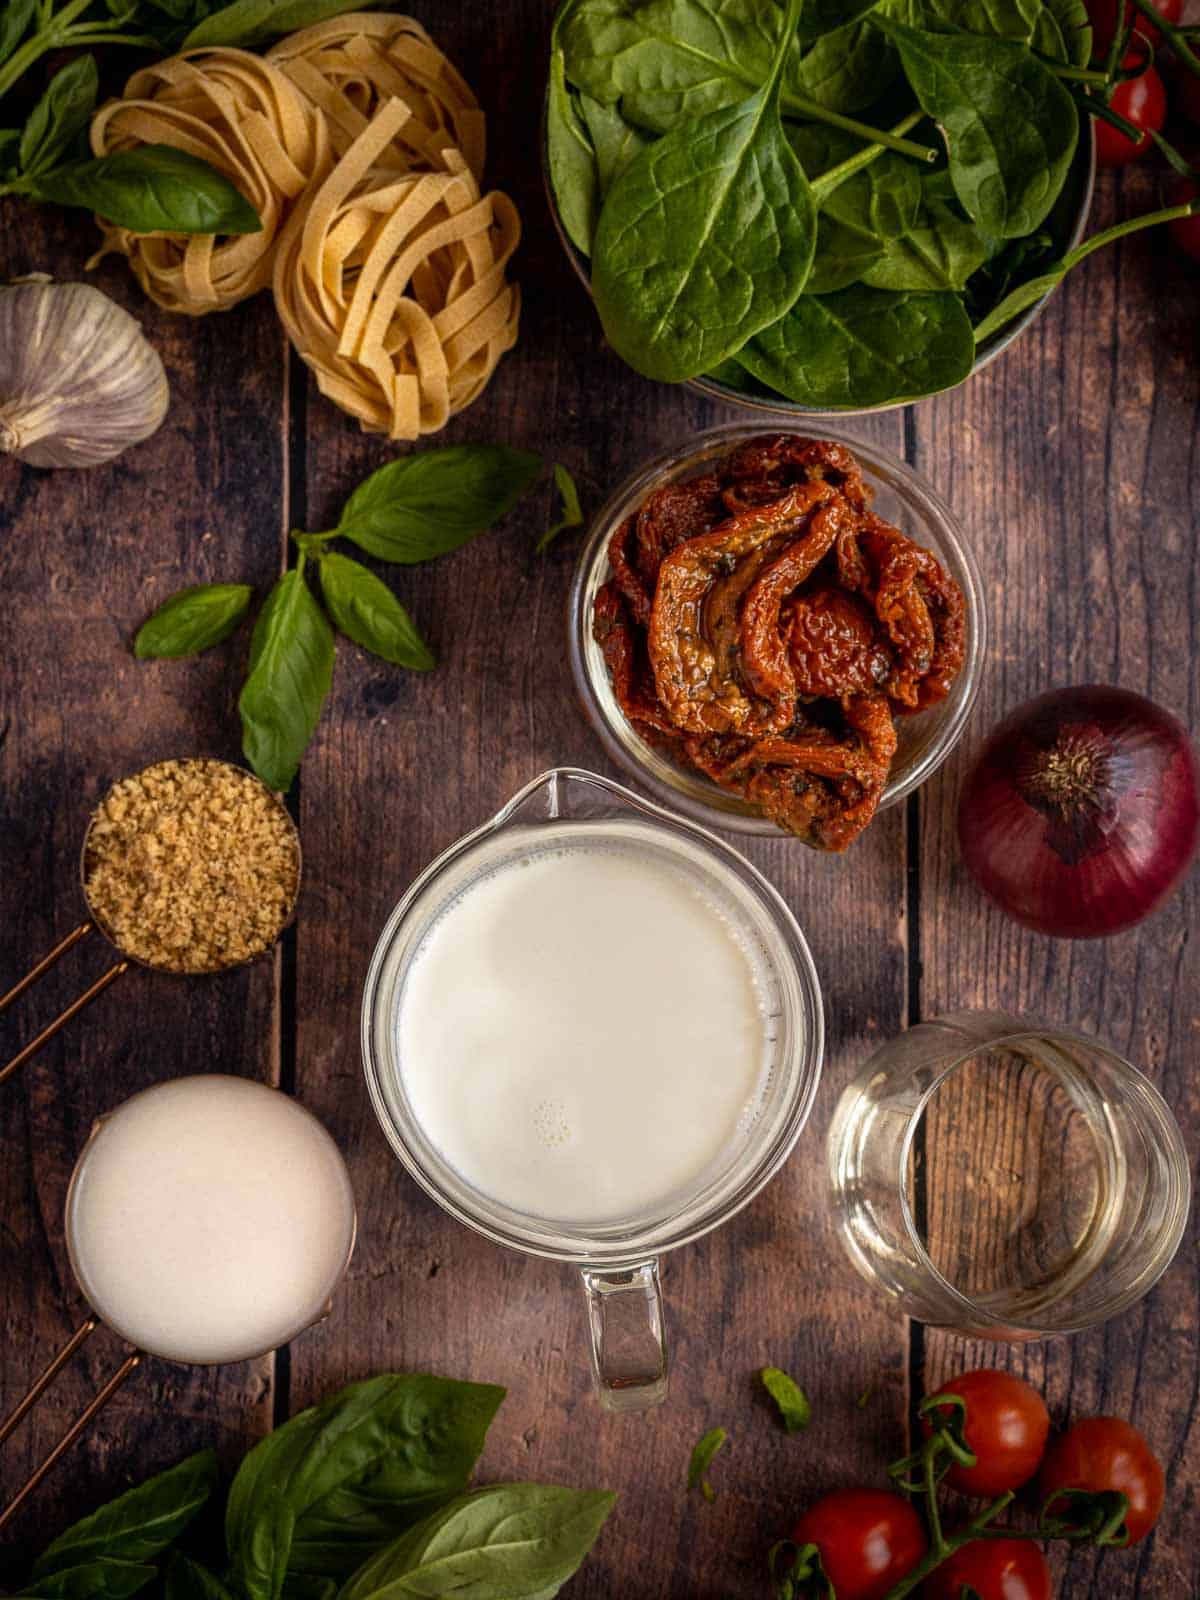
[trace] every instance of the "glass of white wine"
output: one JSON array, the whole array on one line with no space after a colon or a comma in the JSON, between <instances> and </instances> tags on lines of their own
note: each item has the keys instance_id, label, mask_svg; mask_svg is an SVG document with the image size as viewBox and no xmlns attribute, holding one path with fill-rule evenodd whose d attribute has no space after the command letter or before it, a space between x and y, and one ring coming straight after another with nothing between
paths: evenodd
<instances>
[{"instance_id":1,"label":"glass of white wine","mask_svg":"<svg viewBox=\"0 0 1200 1600\"><path fill-rule=\"evenodd\" d=\"M857 1269L915 1319L977 1337L1014 1342L1068 1333L1112 1319L1145 1295L1169 1264L1183 1237L1191 1194L1189 1163L1179 1128L1159 1093L1135 1067L1103 1044L1077 1032L997 1012L965 1011L917 1025L879 1048L841 1097L829 1132L828 1157L837 1220L843 1241Z\"/></svg>"}]
</instances>

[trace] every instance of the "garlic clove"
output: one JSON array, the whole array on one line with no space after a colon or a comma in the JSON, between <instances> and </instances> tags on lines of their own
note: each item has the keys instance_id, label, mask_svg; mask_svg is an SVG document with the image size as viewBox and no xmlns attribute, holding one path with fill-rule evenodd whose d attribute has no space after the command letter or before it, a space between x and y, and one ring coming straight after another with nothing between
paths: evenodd
<instances>
[{"instance_id":1,"label":"garlic clove","mask_svg":"<svg viewBox=\"0 0 1200 1600\"><path fill-rule=\"evenodd\" d=\"M99 290L89 284L28 280L0 286L0 449L35 467L90 467L110 460L155 432L166 414L170 393L161 360L134 318Z\"/></svg>"}]
</instances>

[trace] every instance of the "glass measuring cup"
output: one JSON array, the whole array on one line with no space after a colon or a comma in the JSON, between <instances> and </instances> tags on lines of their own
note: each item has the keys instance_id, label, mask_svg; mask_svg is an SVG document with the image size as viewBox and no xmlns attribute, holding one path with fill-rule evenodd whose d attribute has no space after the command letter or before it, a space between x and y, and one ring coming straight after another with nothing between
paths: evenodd
<instances>
[{"instance_id":1,"label":"glass measuring cup","mask_svg":"<svg viewBox=\"0 0 1200 1600\"><path fill-rule=\"evenodd\" d=\"M828 1162L839 1232L857 1270L909 1315L925 1323L992 1340L1021 1341L1068 1333L1106 1321L1143 1297L1167 1267L1182 1240L1191 1194L1189 1162L1178 1126L1158 1092L1137 1069L1103 1044L1080 1033L997 1012L963 1011L913 1027L877 1050L838 1102L828 1138Z\"/></svg>"},{"instance_id":2,"label":"glass measuring cup","mask_svg":"<svg viewBox=\"0 0 1200 1600\"><path fill-rule=\"evenodd\" d=\"M290 900L271 943L247 957L238 956L199 971L227 971L265 956L293 920L301 882L302 860L298 831L282 803L253 773L232 763L204 758L185 758L175 762L159 761L111 785L94 811L85 834L80 856L80 885L90 918L75 928L0 999L0 1015L31 988L68 952L95 930L116 950L121 959L83 992L0 1069L0 1086L14 1074L71 1020L134 964L180 976L180 968L159 964L124 947L118 934L111 929L89 895L88 876L93 836L109 801L122 786L133 780L143 779L157 768L196 766L236 775L238 781L249 784L266 799L294 858L295 878ZM198 975L186 970L181 975Z\"/></svg>"},{"instance_id":3,"label":"glass measuring cup","mask_svg":"<svg viewBox=\"0 0 1200 1600\"><path fill-rule=\"evenodd\" d=\"M172 1079L141 1092L97 1120L73 1170L65 1203L65 1234L69 1261L91 1311L0 1427L2 1445L63 1368L101 1324L134 1347L0 1515L1 1528L148 1353L182 1364L221 1365L265 1355L326 1316L353 1251L357 1219L348 1172L333 1139L312 1114L281 1091L252 1080L217 1074Z\"/></svg>"},{"instance_id":4,"label":"glass measuring cup","mask_svg":"<svg viewBox=\"0 0 1200 1600\"><path fill-rule=\"evenodd\" d=\"M717 837L593 773L562 767L545 773L521 790L494 818L444 851L413 884L390 915L372 957L362 1003L362 1049L368 1088L383 1131L410 1175L448 1214L496 1244L575 1265L582 1274L590 1324L593 1373L602 1405L621 1412L654 1405L666 1398L667 1370L658 1256L691 1241L735 1215L769 1181L789 1154L811 1109L822 1061L823 1025L818 979L804 937L781 897L753 867ZM578 845L653 851L715 890L732 910L765 971L770 1067L754 1116L735 1143L685 1187L630 1214L600 1223L572 1222L516 1209L473 1186L449 1163L420 1125L405 1087L398 1023L408 976L433 923L484 874L542 852Z\"/></svg>"}]
</instances>

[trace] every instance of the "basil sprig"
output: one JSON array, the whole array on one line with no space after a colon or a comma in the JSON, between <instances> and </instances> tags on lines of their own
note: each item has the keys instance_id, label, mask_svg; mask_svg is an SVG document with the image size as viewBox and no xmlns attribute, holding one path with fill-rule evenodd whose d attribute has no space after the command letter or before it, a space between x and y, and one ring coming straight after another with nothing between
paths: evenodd
<instances>
[{"instance_id":1,"label":"basil sprig","mask_svg":"<svg viewBox=\"0 0 1200 1600\"><path fill-rule=\"evenodd\" d=\"M253 770L274 790L289 788L317 725L331 685L335 651L334 630L385 661L417 671L432 670L436 660L403 605L381 579L360 562L330 547L340 537L381 560L406 566L452 552L493 525L528 491L544 463L536 453L494 444L466 444L416 453L389 463L365 479L346 501L336 528L320 533L292 532L299 559L271 588L255 626L246 681L239 699L244 753ZM134 653L142 658L191 656L229 637L247 612L252 592L247 584L211 584L191 586L168 598L139 629L134 641ZM566 468L554 466L564 513L536 545L539 552L563 529L583 522L577 492ZM321 601L309 585L309 566L317 569Z\"/></svg>"},{"instance_id":2,"label":"basil sprig","mask_svg":"<svg viewBox=\"0 0 1200 1600\"><path fill-rule=\"evenodd\" d=\"M158 1579L166 1600L334 1600L364 1600L468 1593L478 1600L549 1600L581 1565L611 1509L614 1495L538 1484L502 1484L465 1492L504 1389L424 1375L386 1374L349 1386L282 1425L245 1455L229 1489L223 1529L212 1516L191 1526L218 1486L215 1459L208 1450L147 1481L69 1529L38 1558L20 1593L38 1600L125 1600Z\"/></svg>"}]
</instances>

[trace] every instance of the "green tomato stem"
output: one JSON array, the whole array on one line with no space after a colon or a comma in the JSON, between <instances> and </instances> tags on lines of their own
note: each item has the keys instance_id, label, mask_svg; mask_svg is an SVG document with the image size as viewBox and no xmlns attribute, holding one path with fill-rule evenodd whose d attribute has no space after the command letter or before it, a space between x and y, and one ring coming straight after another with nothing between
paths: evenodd
<instances>
[{"instance_id":1,"label":"green tomato stem","mask_svg":"<svg viewBox=\"0 0 1200 1600\"><path fill-rule=\"evenodd\" d=\"M1133 5L1153 23L1173 46L1181 65L1195 76L1200 78L1200 61L1189 47L1188 38L1184 31L1166 19L1149 0L1132 0Z\"/></svg>"},{"instance_id":2,"label":"green tomato stem","mask_svg":"<svg viewBox=\"0 0 1200 1600\"><path fill-rule=\"evenodd\" d=\"M935 163L939 155L936 149L909 140L887 131L877 129L835 112L804 96L785 91L780 98L785 109L798 112L808 119L821 121L855 135L872 145L876 144L929 164Z\"/></svg>"},{"instance_id":3,"label":"green tomato stem","mask_svg":"<svg viewBox=\"0 0 1200 1600\"><path fill-rule=\"evenodd\" d=\"M936 1514L936 1489L932 1489L930 1504L930 1522L936 1536L933 1546L915 1568L888 1591L885 1600L901 1600L916 1590L926 1577L950 1555L982 1535L988 1524L1014 1500L1012 1491L1006 1491L961 1529L948 1537L943 1537ZM1004 1534L1008 1537L1029 1537L1013 1532ZM932 1456L926 1458L928 1467L932 1468Z\"/></svg>"},{"instance_id":4,"label":"green tomato stem","mask_svg":"<svg viewBox=\"0 0 1200 1600\"><path fill-rule=\"evenodd\" d=\"M844 181L876 160L884 151L884 145L876 141L811 181L811 186L819 206L823 199ZM916 110L897 123L889 132L894 136L901 136L906 133L921 120L923 112Z\"/></svg>"}]
</instances>

